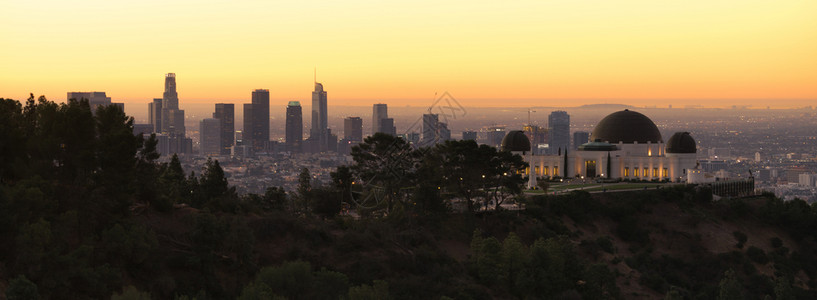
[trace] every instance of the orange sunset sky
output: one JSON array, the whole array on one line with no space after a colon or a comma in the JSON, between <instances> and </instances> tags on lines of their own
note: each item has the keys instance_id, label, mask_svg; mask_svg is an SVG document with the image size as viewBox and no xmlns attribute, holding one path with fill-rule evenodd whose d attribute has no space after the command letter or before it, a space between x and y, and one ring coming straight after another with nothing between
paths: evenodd
<instances>
[{"instance_id":1,"label":"orange sunset sky","mask_svg":"<svg viewBox=\"0 0 817 300\"><path fill-rule=\"evenodd\" d=\"M417 1L152 1L104 1L0 1L0 97L24 100L30 92L63 102L68 91L104 91L116 101L141 105L162 94L164 73L176 72L181 106L186 102L247 102L253 89L269 88L272 100L309 100L314 67L328 92L330 105L369 105L380 101L396 105L428 105L435 93L448 91L467 106L572 106L591 103L620 103L636 105L677 105L791 107L814 105L817 98L817 0L698 0L676 1L651 0Z\"/></svg>"}]
</instances>

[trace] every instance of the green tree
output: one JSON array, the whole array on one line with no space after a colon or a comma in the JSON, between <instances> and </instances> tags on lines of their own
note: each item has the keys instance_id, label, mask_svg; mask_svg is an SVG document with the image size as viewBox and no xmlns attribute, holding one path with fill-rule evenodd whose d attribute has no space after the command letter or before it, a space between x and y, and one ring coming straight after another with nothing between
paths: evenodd
<instances>
[{"instance_id":1,"label":"green tree","mask_svg":"<svg viewBox=\"0 0 817 300\"><path fill-rule=\"evenodd\" d=\"M354 176L350 167L343 165L345 166L338 166L335 172L329 172L332 179L334 189L342 196L341 201L347 203L351 203L351 195L352 187L354 180Z\"/></svg>"},{"instance_id":2,"label":"green tree","mask_svg":"<svg viewBox=\"0 0 817 300\"><path fill-rule=\"evenodd\" d=\"M287 205L287 195L283 187L268 187L262 199L263 201L262 208L265 210L282 210L286 209Z\"/></svg>"},{"instance_id":3,"label":"green tree","mask_svg":"<svg viewBox=\"0 0 817 300\"><path fill-rule=\"evenodd\" d=\"M286 262L280 266L266 267L260 270L256 277L256 284L263 284L269 287L273 293L283 296L290 299L294 299L303 297L308 294L313 286L314 278L311 270L311 266L308 262L297 261L293 262Z\"/></svg>"},{"instance_id":4,"label":"green tree","mask_svg":"<svg viewBox=\"0 0 817 300\"><path fill-rule=\"evenodd\" d=\"M159 245L155 235L143 227L138 225L123 226L120 224L115 224L114 226L102 232L100 241L96 246L96 253L107 263L120 268L126 268L132 270L150 265L151 254L156 251Z\"/></svg>"},{"instance_id":5,"label":"green tree","mask_svg":"<svg viewBox=\"0 0 817 300\"><path fill-rule=\"evenodd\" d=\"M137 142L139 145L138 157L135 170L136 174L136 197L138 201L145 204L149 204L159 211L167 212L172 209L172 203L170 198L160 193L159 182L157 179L160 175L160 171L156 162L160 156L156 148L158 141L155 134L151 134L147 140L144 140L141 135L137 136Z\"/></svg>"},{"instance_id":6,"label":"green tree","mask_svg":"<svg viewBox=\"0 0 817 300\"><path fill-rule=\"evenodd\" d=\"M520 172L524 170L527 165L521 157L506 151L498 152L496 148L485 145L477 145L475 141L466 140L462 141L448 141L435 147L433 151L441 157L442 170L438 173L445 174L443 179L446 187L453 191L459 196L465 199L469 209L474 211L476 198L480 196L487 196L494 202L495 208L499 208L501 203L510 196L520 194L522 190L520 185L525 182ZM432 164L437 163L432 159Z\"/></svg>"},{"instance_id":7,"label":"green tree","mask_svg":"<svg viewBox=\"0 0 817 300\"><path fill-rule=\"evenodd\" d=\"M123 289L122 294L115 294L111 296L111 300L151 300L151 295L147 292L143 292L139 291L136 287L132 286L128 286Z\"/></svg>"},{"instance_id":8,"label":"green tree","mask_svg":"<svg viewBox=\"0 0 817 300\"><path fill-rule=\"evenodd\" d=\"M479 229L474 230L470 244L470 248L469 263L473 270L474 274L478 276L476 269L477 264L483 241L482 233L483 232Z\"/></svg>"},{"instance_id":9,"label":"green tree","mask_svg":"<svg viewBox=\"0 0 817 300\"><path fill-rule=\"evenodd\" d=\"M793 291L792 286L788 279L784 276L778 276L775 281L774 291L776 300L792 300L796 298Z\"/></svg>"},{"instance_id":10,"label":"green tree","mask_svg":"<svg viewBox=\"0 0 817 300\"><path fill-rule=\"evenodd\" d=\"M229 190L228 182L225 174L218 161L209 158L205 164L204 172L201 174L200 183L206 201L226 196Z\"/></svg>"},{"instance_id":11,"label":"green tree","mask_svg":"<svg viewBox=\"0 0 817 300\"><path fill-rule=\"evenodd\" d=\"M493 161L491 165L495 175L493 179L493 199L496 210L500 209L500 206L504 201L522 193L522 186L525 181L521 173L526 169L528 165L521 156L512 153L508 151L502 151L497 153L496 161Z\"/></svg>"},{"instance_id":12,"label":"green tree","mask_svg":"<svg viewBox=\"0 0 817 300\"><path fill-rule=\"evenodd\" d=\"M239 217L235 217L230 221L229 231L226 236L224 243L224 249L233 262L233 266L237 273L237 275L242 274L254 268L253 256L255 243L255 238L251 229L247 224L245 219Z\"/></svg>"},{"instance_id":13,"label":"green tree","mask_svg":"<svg viewBox=\"0 0 817 300\"><path fill-rule=\"evenodd\" d=\"M477 255L477 270L479 278L484 284L495 284L500 278L502 273L501 262L502 264L501 250L501 246L498 240L493 237L489 237L482 240L479 252Z\"/></svg>"},{"instance_id":14,"label":"green tree","mask_svg":"<svg viewBox=\"0 0 817 300\"><path fill-rule=\"evenodd\" d=\"M201 202L200 206L207 206L217 211L236 213L239 207L238 198L234 188L230 188L224 172L217 160L212 160L208 158L203 172L199 180L199 190L202 194L198 198Z\"/></svg>"},{"instance_id":15,"label":"green tree","mask_svg":"<svg viewBox=\"0 0 817 300\"><path fill-rule=\"evenodd\" d=\"M25 274L34 275L43 273L44 261L47 257L49 249L52 243L52 237L51 224L43 219L41 219L36 222L24 225L21 227L16 239L16 248L17 256L16 263L20 271Z\"/></svg>"},{"instance_id":16,"label":"green tree","mask_svg":"<svg viewBox=\"0 0 817 300\"><path fill-rule=\"evenodd\" d=\"M528 248L521 241L515 233L510 233L503 242L500 255L501 257L501 279L507 286L508 290L512 290L518 284L517 280L528 262Z\"/></svg>"},{"instance_id":17,"label":"green tree","mask_svg":"<svg viewBox=\"0 0 817 300\"><path fill-rule=\"evenodd\" d=\"M320 271L313 272L314 280L312 292L315 296L330 299L338 299L348 294L349 286L348 277L343 273L332 271L322 268Z\"/></svg>"},{"instance_id":18,"label":"green tree","mask_svg":"<svg viewBox=\"0 0 817 300\"><path fill-rule=\"evenodd\" d=\"M531 245L529 255L529 262L520 279L519 287L523 294L530 295L556 295L574 288L574 283L582 278L582 265L576 256L571 241L565 237L557 237L546 239L538 239Z\"/></svg>"},{"instance_id":19,"label":"green tree","mask_svg":"<svg viewBox=\"0 0 817 300\"><path fill-rule=\"evenodd\" d=\"M680 292L674 287L672 287L665 295L664 300L682 300L684 299Z\"/></svg>"},{"instance_id":20,"label":"green tree","mask_svg":"<svg viewBox=\"0 0 817 300\"><path fill-rule=\"evenodd\" d=\"M352 168L364 185L383 190L386 204L386 213L391 212L396 202L403 201L402 187L413 187L412 180L416 166L418 160L411 146L404 139L383 133L378 133L366 138L364 142L352 148L352 156L355 163Z\"/></svg>"},{"instance_id":21,"label":"green tree","mask_svg":"<svg viewBox=\"0 0 817 300\"><path fill-rule=\"evenodd\" d=\"M496 155L496 149L486 145L477 145L476 141L465 140L461 141L447 141L442 144L438 144L432 153L439 154L439 162L434 156L428 155L424 158L424 165L430 165L432 171L427 173L445 174L444 183L446 187L464 199L469 211L476 210L475 202L478 197L484 197L486 193L486 188L491 187L494 171L491 167L492 158ZM433 168L442 168L439 171Z\"/></svg>"},{"instance_id":22,"label":"green tree","mask_svg":"<svg viewBox=\"0 0 817 300\"><path fill-rule=\"evenodd\" d=\"M6 289L5 295L7 300L36 300L40 298L37 285L30 281L23 275L19 275L10 281Z\"/></svg>"},{"instance_id":23,"label":"green tree","mask_svg":"<svg viewBox=\"0 0 817 300\"><path fill-rule=\"evenodd\" d=\"M275 295L271 289L266 285L262 283L251 282L242 289L241 295L237 298L240 300L259 300L276 299L280 298L285 299L285 298Z\"/></svg>"},{"instance_id":24,"label":"green tree","mask_svg":"<svg viewBox=\"0 0 817 300\"><path fill-rule=\"evenodd\" d=\"M314 213L325 218L330 218L336 215L340 212L342 207L341 203L342 195L334 189L322 188L311 189L309 204L313 213Z\"/></svg>"},{"instance_id":25,"label":"green tree","mask_svg":"<svg viewBox=\"0 0 817 300\"><path fill-rule=\"evenodd\" d=\"M97 150L97 159L100 170L97 174L99 182L105 187L109 199L105 209L109 212L120 215L126 215L128 207L132 202L130 195L133 195L135 177L136 155L138 148L138 139L133 133L133 118L126 115L122 109L115 105L99 106L96 112L96 126L99 142Z\"/></svg>"},{"instance_id":26,"label":"green tree","mask_svg":"<svg viewBox=\"0 0 817 300\"><path fill-rule=\"evenodd\" d=\"M23 114L21 102L10 99L6 99L0 98L0 183L17 180L23 176L27 158L26 151L26 121Z\"/></svg>"},{"instance_id":27,"label":"green tree","mask_svg":"<svg viewBox=\"0 0 817 300\"><path fill-rule=\"evenodd\" d=\"M79 99L68 101L60 106L56 121L58 126L54 130L59 140L60 149L56 158L59 162L59 172L63 180L79 185L83 184L89 179L98 166L107 170L112 167L109 162L103 161L112 149L112 145L105 145L101 143L112 142L127 143L133 141L132 128L129 136L112 137L109 131L95 130L95 119L92 115L88 101ZM123 151L132 145L127 144L117 150ZM109 124L113 126L127 126L126 119L123 124ZM94 162L96 149L100 151L95 156L100 161ZM110 115L96 116L96 121L103 117L107 117Z\"/></svg>"},{"instance_id":28,"label":"green tree","mask_svg":"<svg viewBox=\"0 0 817 300\"><path fill-rule=\"evenodd\" d=\"M619 288L616 284L616 277L614 273L610 271L606 264L593 264L584 271L585 284L582 291L584 298L591 299L617 299L621 297Z\"/></svg>"},{"instance_id":29,"label":"green tree","mask_svg":"<svg viewBox=\"0 0 817 300\"><path fill-rule=\"evenodd\" d=\"M299 205L297 205L297 209L305 213L308 210L310 195L312 189L311 184L311 176L308 168L303 168L299 176L298 192L299 196Z\"/></svg>"},{"instance_id":30,"label":"green tree","mask_svg":"<svg viewBox=\"0 0 817 300\"><path fill-rule=\"evenodd\" d=\"M719 284L719 291L717 299L720 300L738 300L743 299L742 292L742 286L738 280L736 275L734 271L730 269L725 272L723 278Z\"/></svg>"},{"instance_id":31,"label":"green tree","mask_svg":"<svg viewBox=\"0 0 817 300\"><path fill-rule=\"evenodd\" d=\"M380 280L375 280L371 286L365 284L358 286L349 288L348 299L353 300L386 300L391 299L389 292L389 286L387 282Z\"/></svg>"},{"instance_id":32,"label":"green tree","mask_svg":"<svg viewBox=\"0 0 817 300\"><path fill-rule=\"evenodd\" d=\"M180 203L189 203L190 199L191 191L185 176L185 173L179 160L178 156L174 153L169 162L164 164L163 164L158 180L159 186L163 188L162 196L168 198L171 204Z\"/></svg>"}]
</instances>

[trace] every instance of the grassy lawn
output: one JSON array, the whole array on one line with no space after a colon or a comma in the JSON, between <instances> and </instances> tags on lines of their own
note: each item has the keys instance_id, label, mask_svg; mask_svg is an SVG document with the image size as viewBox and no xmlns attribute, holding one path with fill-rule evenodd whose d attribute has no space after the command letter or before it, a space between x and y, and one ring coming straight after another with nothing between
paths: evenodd
<instances>
[{"instance_id":1,"label":"grassy lawn","mask_svg":"<svg viewBox=\"0 0 817 300\"><path fill-rule=\"evenodd\" d=\"M595 187L584 189L587 191L602 191L604 188L608 191L619 190L642 189L646 188L649 189L654 189L658 186L663 186L667 184L663 183L625 183L623 184L607 185L606 183L604 187L600 186L593 186Z\"/></svg>"},{"instance_id":2,"label":"grassy lawn","mask_svg":"<svg viewBox=\"0 0 817 300\"><path fill-rule=\"evenodd\" d=\"M654 189L658 186L668 185L665 183L629 183L625 182L615 183L605 183L603 186L601 183L591 182L593 183L578 184L551 185L548 191L549 193L556 192L564 192L562 191L577 189L587 191L601 191L605 189L608 191L622 190L643 189L646 187L648 189ZM542 190L529 190L525 193L539 194L543 194Z\"/></svg>"},{"instance_id":3,"label":"grassy lawn","mask_svg":"<svg viewBox=\"0 0 817 300\"><path fill-rule=\"evenodd\" d=\"M585 184L570 184L556 185L552 185L550 186L550 190L555 191L567 189L572 189L585 187L599 185L596 183L589 183Z\"/></svg>"}]
</instances>

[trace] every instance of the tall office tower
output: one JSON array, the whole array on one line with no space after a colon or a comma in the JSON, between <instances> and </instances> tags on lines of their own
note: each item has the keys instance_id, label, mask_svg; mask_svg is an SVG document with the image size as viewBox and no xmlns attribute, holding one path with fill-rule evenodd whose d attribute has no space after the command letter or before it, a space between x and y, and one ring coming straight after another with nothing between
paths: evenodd
<instances>
[{"instance_id":1,"label":"tall office tower","mask_svg":"<svg viewBox=\"0 0 817 300\"><path fill-rule=\"evenodd\" d=\"M381 120L388 117L388 113L387 104L373 104L372 131L372 135L373 135L381 130Z\"/></svg>"},{"instance_id":2,"label":"tall office tower","mask_svg":"<svg viewBox=\"0 0 817 300\"><path fill-rule=\"evenodd\" d=\"M570 144L570 118L566 111L554 111L549 115L548 120L549 132L550 136L549 147L551 153L565 152Z\"/></svg>"},{"instance_id":3,"label":"tall office tower","mask_svg":"<svg viewBox=\"0 0 817 300\"><path fill-rule=\"evenodd\" d=\"M294 152L301 152L302 149L303 131L302 108L299 101L289 101L286 111L286 120L285 129L286 133L285 140L287 151Z\"/></svg>"},{"instance_id":4,"label":"tall office tower","mask_svg":"<svg viewBox=\"0 0 817 300\"><path fill-rule=\"evenodd\" d=\"M222 154L221 125L222 121L220 119L212 118L208 118L200 121L200 154L206 157L217 156Z\"/></svg>"},{"instance_id":5,"label":"tall office tower","mask_svg":"<svg viewBox=\"0 0 817 300\"><path fill-rule=\"evenodd\" d=\"M212 118L219 119L221 131L221 155L228 155L231 153L231 149L234 144L235 134L235 109L234 104L222 103L217 103L215 106L215 111Z\"/></svg>"},{"instance_id":6,"label":"tall office tower","mask_svg":"<svg viewBox=\"0 0 817 300\"><path fill-rule=\"evenodd\" d=\"M355 142L362 142L362 119L359 117L348 117L344 119L344 139L348 141Z\"/></svg>"},{"instance_id":7,"label":"tall office tower","mask_svg":"<svg viewBox=\"0 0 817 300\"><path fill-rule=\"evenodd\" d=\"M437 143L439 139L438 130L439 118L438 114L423 114L422 134L422 138L421 147L425 147L432 146Z\"/></svg>"},{"instance_id":8,"label":"tall office tower","mask_svg":"<svg viewBox=\"0 0 817 300\"><path fill-rule=\"evenodd\" d=\"M580 145L584 144L589 142L589 133L584 131L578 131L573 133L573 150L577 150Z\"/></svg>"},{"instance_id":9,"label":"tall office tower","mask_svg":"<svg viewBox=\"0 0 817 300\"><path fill-rule=\"evenodd\" d=\"M381 119L380 120L380 127L379 132L380 132L394 136L396 136L396 128L394 125L394 119L392 118L383 118Z\"/></svg>"},{"instance_id":10,"label":"tall office tower","mask_svg":"<svg viewBox=\"0 0 817 300\"><path fill-rule=\"evenodd\" d=\"M438 131L439 141L437 142L441 143L448 140L451 140L451 132L448 128L447 123L438 123Z\"/></svg>"},{"instance_id":11,"label":"tall office tower","mask_svg":"<svg viewBox=\"0 0 817 300\"><path fill-rule=\"evenodd\" d=\"M249 147L249 150L252 151L253 129L253 106L251 103L243 104L243 122L242 141L242 145Z\"/></svg>"},{"instance_id":12,"label":"tall office tower","mask_svg":"<svg viewBox=\"0 0 817 300\"><path fill-rule=\"evenodd\" d=\"M252 148L255 153L264 151L266 145L269 140L270 116L269 115L269 90L265 89L257 89L252 92Z\"/></svg>"},{"instance_id":13,"label":"tall office tower","mask_svg":"<svg viewBox=\"0 0 817 300\"><path fill-rule=\"evenodd\" d=\"M162 98L153 98L153 102L149 103L149 121L152 126L153 124L153 132L160 133L162 129Z\"/></svg>"},{"instance_id":14,"label":"tall office tower","mask_svg":"<svg viewBox=\"0 0 817 300\"><path fill-rule=\"evenodd\" d=\"M179 105L178 95L176 90L176 86L175 73L167 73L165 79L164 91L163 96L163 101L165 102L163 106L173 109L178 109Z\"/></svg>"},{"instance_id":15,"label":"tall office tower","mask_svg":"<svg viewBox=\"0 0 817 300\"><path fill-rule=\"evenodd\" d=\"M323 84L315 82L315 89L312 93L312 126L310 134L310 139L316 140L319 144L319 151L326 151L328 148L328 135L327 131L328 127L327 116L327 93L323 88Z\"/></svg>"},{"instance_id":16,"label":"tall office tower","mask_svg":"<svg viewBox=\"0 0 817 300\"><path fill-rule=\"evenodd\" d=\"M167 73L165 76L164 91L162 101L162 117L161 121L162 125L162 132L166 132L171 133L170 128L172 125L170 121L171 115L175 113L173 111L179 109L179 102L176 87L175 73ZM174 132L174 133L183 135L185 132Z\"/></svg>"},{"instance_id":17,"label":"tall office tower","mask_svg":"<svg viewBox=\"0 0 817 300\"><path fill-rule=\"evenodd\" d=\"M476 141L478 136L477 132L473 131L463 131L462 134L462 140L471 140Z\"/></svg>"}]
</instances>

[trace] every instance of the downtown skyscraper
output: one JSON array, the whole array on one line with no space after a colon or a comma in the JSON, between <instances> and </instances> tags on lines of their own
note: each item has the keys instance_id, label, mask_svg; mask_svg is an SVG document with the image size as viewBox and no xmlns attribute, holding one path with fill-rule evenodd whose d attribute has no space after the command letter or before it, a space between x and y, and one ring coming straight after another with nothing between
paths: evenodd
<instances>
[{"instance_id":1,"label":"downtown skyscraper","mask_svg":"<svg viewBox=\"0 0 817 300\"><path fill-rule=\"evenodd\" d=\"M359 117L348 117L344 119L344 139L351 142L362 142L363 131L362 127L362 119Z\"/></svg>"},{"instance_id":2,"label":"downtown skyscraper","mask_svg":"<svg viewBox=\"0 0 817 300\"><path fill-rule=\"evenodd\" d=\"M372 135L378 132L382 132L382 119L388 118L388 111L387 104L378 103L373 105L372 126Z\"/></svg>"},{"instance_id":3,"label":"downtown skyscraper","mask_svg":"<svg viewBox=\"0 0 817 300\"><path fill-rule=\"evenodd\" d=\"M290 101L287 106L286 113L285 129L286 133L285 140L286 150L292 152L302 152L303 130L302 108L299 101Z\"/></svg>"},{"instance_id":4,"label":"downtown skyscraper","mask_svg":"<svg viewBox=\"0 0 817 300\"><path fill-rule=\"evenodd\" d=\"M422 137L421 146L426 147L432 146L436 144L439 140L439 134L438 130L439 120L439 114L423 114L422 133Z\"/></svg>"},{"instance_id":5,"label":"downtown skyscraper","mask_svg":"<svg viewBox=\"0 0 817 300\"><path fill-rule=\"evenodd\" d=\"M200 120L200 155L208 157L222 155L221 136L222 135L221 128L221 120L214 118L209 118Z\"/></svg>"},{"instance_id":6,"label":"downtown skyscraper","mask_svg":"<svg viewBox=\"0 0 817 300\"><path fill-rule=\"evenodd\" d=\"M566 111L553 111L548 118L548 131L550 139L549 142L549 153L554 154L566 151L570 145L570 118Z\"/></svg>"},{"instance_id":7,"label":"downtown skyscraper","mask_svg":"<svg viewBox=\"0 0 817 300\"><path fill-rule=\"evenodd\" d=\"M322 152L327 150L329 137L328 126L327 101L327 93L324 89L322 83L315 82L315 87L312 93L312 121L310 135L310 140L311 140L318 145L318 151Z\"/></svg>"},{"instance_id":8,"label":"downtown skyscraper","mask_svg":"<svg viewBox=\"0 0 817 300\"><path fill-rule=\"evenodd\" d=\"M162 133L162 106L163 98L154 98L152 102L149 105L149 122L152 126L153 132L158 133Z\"/></svg>"},{"instance_id":9,"label":"downtown skyscraper","mask_svg":"<svg viewBox=\"0 0 817 300\"><path fill-rule=\"evenodd\" d=\"M164 90L161 108L161 132L181 136L185 135L184 116L184 111L179 109L179 103L178 94L176 88L176 77L175 73L167 73L165 76Z\"/></svg>"},{"instance_id":10,"label":"downtown skyscraper","mask_svg":"<svg viewBox=\"0 0 817 300\"><path fill-rule=\"evenodd\" d=\"M176 88L176 77L175 73L167 73L165 76L163 98L154 98L152 102L148 103L149 109L149 117L154 133L156 133L159 141L157 148L162 155L176 153L180 154L192 152L192 139L186 137L185 116L185 111L180 109L178 95Z\"/></svg>"},{"instance_id":11,"label":"downtown skyscraper","mask_svg":"<svg viewBox=\"0 0 817 300\"><path fill-rule=\"evenodd\" d=\"M328 127L327 97L327 93L324 89L321 83L315 82L315 88L312 94L312 121L310 133L310 137L304 142L303 151L313 153L329 151L336 151L337 147L337 136L331 133L331 131Z\"/></svg>"},{"instance_id":12,"label":"downtown skyscraper","mask_svg":"<svg viewBox=\"0 0 817 300\"><path fill-rule=\"evenodd\" d=\"M252 92L252 99L250 104L244 104L244 125L243 140L246 145L250 146L255 153L266 151L266 146L269 140L269 128L270 124L269 107L269 90L265 89L257 89Z\"/></svg>"},{"instance_id":13,"label":"downtown skyscraper","mask_svg":"<svg viewBox=\"0 0 817 300\"><path fill-rule=\"evenodd\" d=\"M222 155L228 155L231 153L231 149L234 144L235 136L235 108L234 104L228 103L217 103L215 106L215 111L213 114L213 118L220 120L220 128L221 132L220 137L220 147Z\"/></svg>"}]
</instances>

